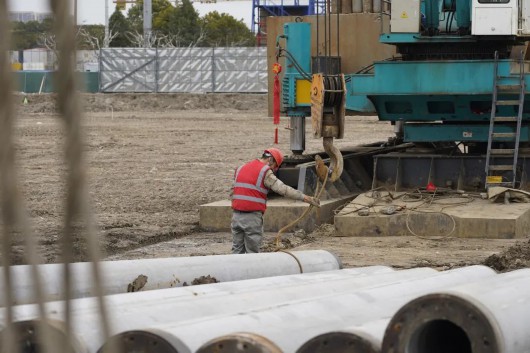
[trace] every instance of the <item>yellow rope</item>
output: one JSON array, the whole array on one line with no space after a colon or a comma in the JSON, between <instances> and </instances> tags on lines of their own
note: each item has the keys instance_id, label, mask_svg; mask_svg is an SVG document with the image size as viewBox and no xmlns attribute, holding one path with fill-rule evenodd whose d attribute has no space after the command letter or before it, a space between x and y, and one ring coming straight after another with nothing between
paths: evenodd
<instances>
[{"instance_id":1,"label":"yellow rope","mask_svg":"<svg viewBox=\"0 0 530 353\"><path fill-rule=\"evenodd\" d=\"M280 250L281 238L282 234L290 228L298 223L306 217L311 211L315 206L311 204L310 204L308 208L305 209L301 216L300 216L296 219L279 230L275 238L275 243L277 250ZM320 197L322 192L325 188L326 182L327 182L329 173L326 173L324 180L320 189L319 191L318 186L317 184L317 189L315 195L316 198L320 200Z\"/></svg>"},{"instance_id":2,"label":"yellow rope","mask_svg":"<svg viewBox=\"0 0 530 353\"><path fill-rule=\"evenodd\" d=\"M278 249L277 248L276 252L282 252L287 254L293 257L297 263L299 267L300 271L300 273L303 273L303 267L300 261L293 253L286 250Z\"/></svg>"}]
</instances>

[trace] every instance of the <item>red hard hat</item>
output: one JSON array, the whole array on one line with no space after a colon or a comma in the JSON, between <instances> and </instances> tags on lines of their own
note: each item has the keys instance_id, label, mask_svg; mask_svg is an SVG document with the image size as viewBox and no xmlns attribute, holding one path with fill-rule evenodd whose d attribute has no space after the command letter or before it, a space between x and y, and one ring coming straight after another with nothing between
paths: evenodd
<instances>
[{"instance_id":1,"label":"red hard hat","mask_svg":"<svg viewBox=\"0 0 530 353\"><path fill-rule=\"evenodd\" d=\"M279 149L275 148L270 148L266 150L265 149L264 153L268 153L272 155L278 167L282 164L283 160L283 154Z\"/></svg>"}]
</instances>

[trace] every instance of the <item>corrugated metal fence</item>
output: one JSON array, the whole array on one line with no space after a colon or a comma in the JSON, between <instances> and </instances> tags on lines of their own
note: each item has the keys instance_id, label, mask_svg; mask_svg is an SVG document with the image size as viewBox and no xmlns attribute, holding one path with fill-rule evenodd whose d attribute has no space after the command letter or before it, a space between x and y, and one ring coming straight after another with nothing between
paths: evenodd
<instances>
[{"instance_id":1,"label":"corrugated metal fence","mask_svg":"<svg viewBox=\"0 0 530 353\"><path fill-rule=\"evenodd\" d=\"M267 92L267 67L266 48L256 47L243 48L110 48L101 50L100 59L100 92L159 92L166 93L189 92L197 93L218 92L243 92L254 93Z\"/></svg>"}]
</instances>

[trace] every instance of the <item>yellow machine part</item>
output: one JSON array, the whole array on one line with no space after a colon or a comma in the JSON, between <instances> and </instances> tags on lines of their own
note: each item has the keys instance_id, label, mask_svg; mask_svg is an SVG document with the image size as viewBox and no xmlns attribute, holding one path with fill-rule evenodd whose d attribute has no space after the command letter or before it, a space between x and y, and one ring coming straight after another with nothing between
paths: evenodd
<instances>
[{"instance_id":1,"label":"yellow machine part","mask_svg":"<svg viewBox=\"0 0 530 353\"><path fill-rule=\"evenodd\" d=\"M501 176L487 176L487 183L502 183L503 179L503 177Z\"/></svg>"},{"instance_id":2,"label":"yellow machine part","mask_svg":"<svg viewBox=\"0 0 530 353\"><path fill-rule=\"evenodd\" d=\"M345 102L346 90L345 86L344 75L336 75L330 78L325 78L321 73L313 75L311 87L311 112L313 133L313 137L318 138L323 138L323 145L324 149L330 158L330 165L329 170L331 171L330 180L332 183L341 176L343 169L343 158L341 152L333 143L334 138L342 139L344 135ZM326 101L326 95L336 95L339 97L328 97L334 105L325 107ZM333 112L328 111L327 113L323 112L325 108L333 108ZM320 178L322 181L322 176L317 169ZM325 81L329 87L326 87Z\"/></svg>"},{"instance_id":3,"label":"yellow machine part","mask_svg":"<svg viewBox=\"0 0 530 353\"><path fill-rule=\"evenodd\" d=\"M311 84L313 84L309 81L304 79L299 79L301 80L296 80L296 103L297 105L302 104L310 104L311 102Z\"/></svg>"}]
</instances>

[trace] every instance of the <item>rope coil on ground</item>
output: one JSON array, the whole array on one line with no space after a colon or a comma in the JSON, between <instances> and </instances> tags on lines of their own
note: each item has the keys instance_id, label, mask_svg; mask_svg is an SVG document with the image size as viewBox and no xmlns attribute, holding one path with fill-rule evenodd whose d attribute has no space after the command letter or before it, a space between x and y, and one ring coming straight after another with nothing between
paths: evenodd
<instances>
[{"instance_id":1,"label":"rope coil on ground","mask_svg":"<svg viewBox=\"0 0 530 353\"><path fill-rule=\"evenodd\" d=\"M473 201L476 195L471 195L450 189L438 188L432 192L423 192L420 188L412 192L408 192L397 196L392 192L383 187L379 187L368 191L364 193L365 197L375 200L373 204L368 204L351 202L347 205L353 205L361 207L353 210L344 211L344 205L334 210L335 215L340 213L344 215L358 212L365 209L369 210L378 216L380 216L375 207L383 206L377 203L382 200L387 199L386 203L401 199L400 200L405 203L420 202L419 204L413 207L409 208L404 205L402 209L407 209L407 214L405 220L405 226L410 234L419 238L430 240L440 240L450 237L456 230L456 221L453 216L443 211L447 208L468 204ZM434 213L441 214L449 218L452 224L448 233L438 236L433 236L421 235L412 229L410 225L411 213ZM442 206L439 211L420 210L420 207L427 206L437 205ZM453 199L464 200L452 203L447 203L444 201ZM383 196L378 192L383 188L388 194ZM448 195L443 194L448 192Z\"/></svg>"}]
</instances>

